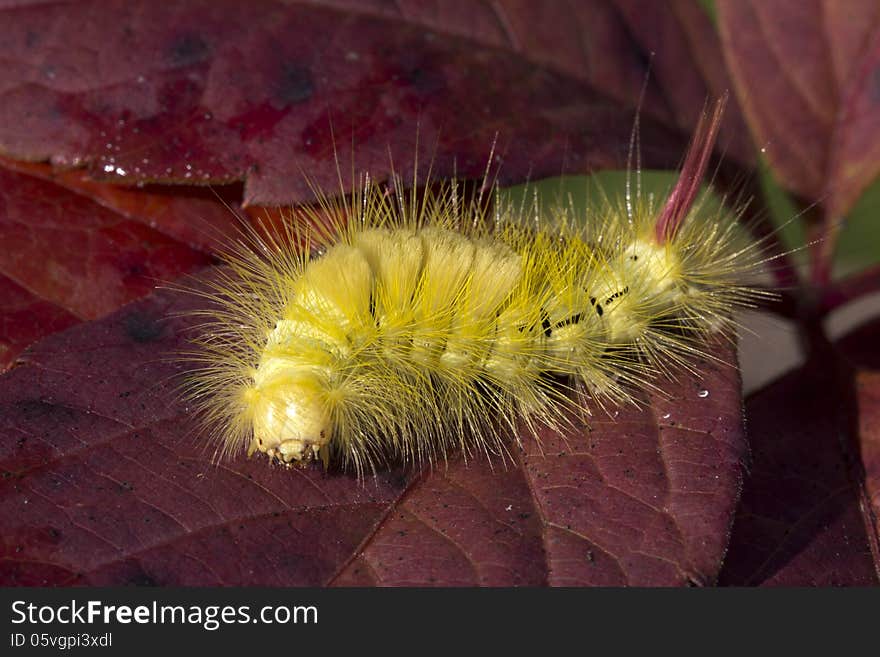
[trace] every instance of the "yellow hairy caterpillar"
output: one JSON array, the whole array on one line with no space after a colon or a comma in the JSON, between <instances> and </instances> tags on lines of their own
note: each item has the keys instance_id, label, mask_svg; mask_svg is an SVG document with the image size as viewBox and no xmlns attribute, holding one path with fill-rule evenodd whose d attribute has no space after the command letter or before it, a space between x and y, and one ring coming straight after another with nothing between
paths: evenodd
<instances>
[{"instance_id":1,"label":"yellow hairy caterpillar","mask_svg":"<svg viewBox=\"0 0 880 657\"><path fill-rule=\"evenodd\" d=\"M523 424L534 433L540 424L561 425L571 410L589 414L590 408L632 402L631 391L678 364L686 366L712 332L732 330L731 309L752 303L760 293L741 280L758 262L758 245L747 238L732 210L703 211L696 199L718 131L722 102L700 121L677 183L661 206L638 196L623 205L608 203L582 223L560 206L536 223L520 209L487 203L482 195L466 200L455 183L440 184L408 197L365 179L356 192L338 201L322 196L316 208L302 210L308 221L286 223L283 236L254 236L223 256L228 266L203 294L214 302L197 341L199 366L191 376L188 392L217 438L220 454L246 449L288 464L317 460L362 472L390 462L431 463L454 451L504 453L507 437Z\"/></svg>"}]
</instances>

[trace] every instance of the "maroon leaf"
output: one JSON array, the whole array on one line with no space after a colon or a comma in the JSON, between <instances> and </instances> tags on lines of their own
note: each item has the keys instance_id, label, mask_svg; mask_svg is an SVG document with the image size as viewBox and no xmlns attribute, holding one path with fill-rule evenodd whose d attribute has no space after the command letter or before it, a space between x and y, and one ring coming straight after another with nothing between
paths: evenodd
<instances>
[{"instance_id":1,"label":"maroon leaf","mask_svg":"<svg viewBox=\"0 0 880 657\"><path fill-rule=\"evenodd\" d=\"M731 87L717 35L707 13L695 3L687 0L651 4L636 0L582 0L576 3L537 3L520 0L474 1L466 3L466 10L450 2L413 2L377 3L360 0L329 0L323 4L428 27L437 32L463 37L496 48L508 50L539 65L586 82L627 109L632 107L646 84L643 113L689 134L698 121L701 108L711 97L719 97ZM753 160L753 149L738 107L734 103L725 117L721 141L728 154L746 164Z\"/></svg>"},{"instance_id":2,"label":"maroon leaf","mask_svg":"<svg viewBox=\"0 0 880 657\"><path fill-rule=\"evenodd\" d=\"M447 467L420 474L389 472L364 481L314 468L288 470L241 457L213 465L211 443L194 429L170 382L181 366L166 359L181 343L182 318L169 319L169 313L193 307L194 300L163 290L102 320L83 324L43 340L27 354L24 362L0 378L0 473L2 584L329 584L662 584L711 583L717 575L740 485L744 444L740 423L739 380L735 368L705 362L702 382L687 376L666 388L669 396L651 395L642 409L621 408L614 417L597 416L591 424L564 437L545 433L540 447L527 438L512 464L454 461ZM717 347L725 360L736 358L729 347Z\"/></svg>"},{"instance_id":3,"label":"maroon leaf","mask_svg":"<svg viewBox=\"0 0 880 657\"><path fill-rule=\"evenodd\" d=\"M720 0L717 4L722 43L738 96L756 143L765 146L771 165L784 186L806 198L823 202L828 224L835 224L849 211L865 187L880 173L880 95L877 91L880 72L880 6L872 0L859 0L845 3L791 0L782 2L759 2L755 0Z\"/></svg>"},{"instance_id":4,"label":"maroon leaf","mask_svg":"<svg viewBox=\"0 0 880 657\"><path fill-rule=\"evenodd\" d=\"M241 190L238 186L204 188L180 186L168 187L155 186L129 187L96 182L83 170L57 170L47 164L27 163L0 157L0 166L50 182L90 199L123 217L146 225L197 250L210 253L237 233L236 213Z\"/></svg>"},{"instance_id":5,"label":"maroon leaf","mask_svg":"<svg viewBox=\"0 0 880 657\"><path fill-rule=\"evenodd\" d=\"M435 582L458 585L672 585L713 583L726 540L741 474L742 438L735 423L736 381L719 381L717 404L733 406L717 418L710 414L691 381L674 389L689 396L673 401L655 398L643 413L624 408L615 419L596 420L591 428L566 436L543 433L541 445L527 439L514 467L504 472L493 472L485 463L455 464L446 472L430 474L412 488L365 548L334 583L343 584L423 585Z\"/></svg>"},{"instance_id":6,"label":"maroon leaf","mask_svg":"<svg viewBox=\"0 0 880 657\"><path fill-rule=\"evenodd\" d=\"M20 349L42 336L70 325L77 320L98 317L111 311L128 301L148 293L157 283L204 266L210 262L209 257L169 238L141 222L130 220L97 204L88 198L69 192L52 183L0 166L0 279L4 288L0 340L5 346L1 360L7 365Z\"/></svg>"},{"instance_id":7,"label":"maroon leaf","mask_svg":"<svg viewBox=\"0 0 880 657\"><path fill-rule=\"evenodd\" d=\"M645 113L651 114L650 106L668 108L673 124L686 134L691 134L698 124L702 110L713 100L730 93L732 84L721 49L717 32L709 17L699 3L688 0L671 0L667 2L645 2L641 0L615 0L615 5L626 21L626 29L646 53L651 53L651 78L655 80L661 99L656 101L650 96L645 97ZM732 158L746 165L754 163L754 147L741 110L735 99L729 98L720 129L719 145L726 158ZM595 57L608 56L606 52L595 52ZM613 59L620 61L623 57L616 55ZM588 13L585 22L590 21Z\"/></svg>"},{"instance_id":8,"label":"maroon leaf","mask_svg":"<svg viewBox=\"0 0 880 657\"><path fill-rule=\"evenodd\" d=\"M880 579L876 507L871 506L878 487L876 427L876 377L864 371L853 391L833 381L830 367L813 362L749 397L746 404L748 433L754 460L747 479L720 582L735 585L876 585ZM841 341L840 345L858 363L864 361L862 354L875 361L878 323L874 322Z\"/></svg>"},{"instance_id":9,"label":"maroon leaf","mask_svg":"<svg viewBox=\"0 0 880 657\"><path fill-rule=\"evenodd\" d=\"M8 278L0 274L0 371L5 370L23 349L41 337L66 328L78 322L78 318L61 308L37 297Z\"/></svg>"},{"instance_id":10,"label":"maroon leaf","mask_svg":"<svg viewBox=\"0 0 880 657\"><path fill-rule=\"evenodd\" d=\"M880 371L860 371L856 382L859 416L859 444L861 459L864 470L864 495L866 504L863 510L873 554L880 571L880 516Z\"/></svg>"},{"instance_id":11,"label":"maroon leaf","mask_svg":"<svg viewBox=\"0 0 880 657\"><path fill-rule=\"evenodd\" d=\"M488 2L475 12L443 11L428 23L450 27L440 32L387 14L262 1L257 8L229 0L205 2L68 3L5 8L0 26L0 46L8 63L0 74L0 149L21 159L50 159L59 166L88 165L94 175L118 182L169 181L202 184L246 178L245 204L279 205L311 196L301 174L305 170L322 188L335 188L334 147L344 165L352 160L352 146L359 166L381 178L389 169L388 149L407 174L417 149L425 162L434 156L437 175L451 174L454 161L461 176L482 175L491 142L500 134L501 176L507 179L624 164L635 94L644 77L644 63L612 4L597 3L574 12L579 25L589 25L586 55L571 29L571 11L560 6L536 23L528 5L498 11ZM683 140L647 121L642 132L646 165L670 166L681 156ZM546 36L564 24L569 32L562 54L552 58ZM682 76L693 81L688 96L705 94L692 65L684 65ZM515 35L538 29L545 37L522 46ZM576 77L569 72L582 64L586 73ZM699 98L691 114L695 118L704 99ZM460 36L467 21L469 39ZM616 93L605 91L614 79Z\"/></svg>"}]
</instances>

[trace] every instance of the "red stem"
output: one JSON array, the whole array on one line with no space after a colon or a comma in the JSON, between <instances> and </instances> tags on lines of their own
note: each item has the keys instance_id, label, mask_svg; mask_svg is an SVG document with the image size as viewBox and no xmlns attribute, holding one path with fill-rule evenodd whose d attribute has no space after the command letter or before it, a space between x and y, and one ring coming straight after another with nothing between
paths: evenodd
<instances>
[{"instance_id":1,"label":"red stem","mask_svg":"<svg viewBox=\"0 0 880 657\"><path fill-rule=\"evenodd\" d=\"M880 291L880 265L876 265L867 269L852 275L826 287L820 297L819 308L823 316L863 296Z\"/></svg>"},{"instance_id":2,"label":"red stem","mask_svg":"<svg viewBox=\"0 0 880 657\"><path fill-rule=\"evenodd\" d=\"M810 279L812 286L816 289L823 289L831 284L833 258L838 231L825 220L825 216L820 206L816 204L812 204L801 213L806 227L809 246L810 262Z\"/></svg>"}]
</instances>

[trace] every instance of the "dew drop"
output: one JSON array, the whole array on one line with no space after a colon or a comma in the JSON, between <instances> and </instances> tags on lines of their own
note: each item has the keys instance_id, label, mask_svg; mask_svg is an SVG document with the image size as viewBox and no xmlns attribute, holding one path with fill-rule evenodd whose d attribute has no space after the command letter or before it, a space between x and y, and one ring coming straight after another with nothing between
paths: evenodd
<instances>
[{"instance_id":1,"label":"dew drop","mask_svg":"<svg viewBox=\"0 0 880 657\"><path fill-rule=\"evenodd\" d=\"M700 398L707 398L710 394L708 390L704 389L701 389L696 395Z\"/></svg>"},{"instance_id":2,"label":"dew drop","mask_svg":"<svg viewBox=\"0 0 880 657\"><path fill-rule=\"evenodd\" d=\"M665 413L662 417L662 419L667 420L671 417L671 413Z\"/></svg>"}]
</instances>

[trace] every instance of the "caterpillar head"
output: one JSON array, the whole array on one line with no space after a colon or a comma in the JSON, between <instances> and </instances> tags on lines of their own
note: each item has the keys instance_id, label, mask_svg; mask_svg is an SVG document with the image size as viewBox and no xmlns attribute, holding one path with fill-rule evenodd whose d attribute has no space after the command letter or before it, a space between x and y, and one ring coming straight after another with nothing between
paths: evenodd
<instances>
[{"instance_id":1,"label":"caterpillar head","mask_svg":"<svg viewBox=\"0 0 880 657\"><path fill-rule=\"evenodd\" d=\"M285 463L309 461L325 453L331 436L331 424L319 383L315 376L294 366L284 363L281 359L265 360L254 375L253 386L246 389L245 400L252 423L253 437L249 452L260 451Z\"/></svg>"}]
</instances>

